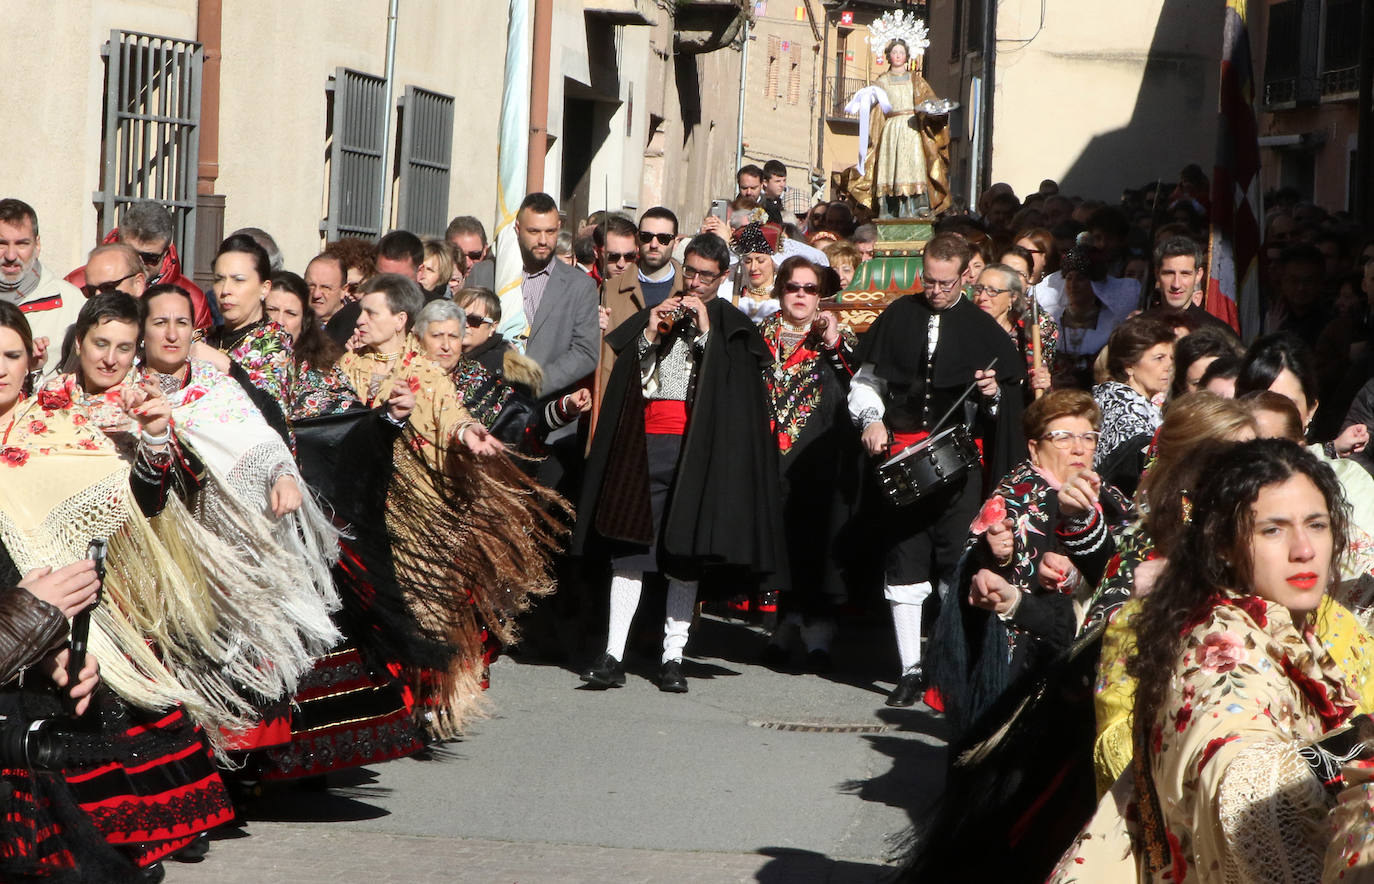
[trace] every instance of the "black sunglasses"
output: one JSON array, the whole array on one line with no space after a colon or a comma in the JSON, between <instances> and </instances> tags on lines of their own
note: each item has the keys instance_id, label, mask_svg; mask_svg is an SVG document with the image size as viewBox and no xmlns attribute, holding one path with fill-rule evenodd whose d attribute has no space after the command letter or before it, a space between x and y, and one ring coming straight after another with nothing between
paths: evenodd
<instances>
[{"instance_id":1,"label":"black sunglasses","mask_svg":"<svg viewBox=\"0 0 1374 884\"><path fill-rule=\"evenodd\" d=\"M656 238L660 245L669 245L674 238L674 235L665 233L655 233L641 230L638 234L639 242L646 245Z\"/></svg>"},{"instance_id":2,"label":"black sunglasses","mask_svg":"<svg viewBox=\"0 0 1374 884\"><path fill-rule=\"evenodd\" d=\"M483 258L485 249L481 250L469 251L462 253L471 261L478 261Z\"/></svg>"},{"instance_id":3,"label":"black sunglasses","mask_svg":"<svg viewBox=\"0 0 1374 884\"><path fill-rule=\"evenodd\" d=\"M88 299L99 294L111 294L117 291L120 284L125 281L143 273L143 271L139 270L113 281L109 281L96 285L86 284L81 287L82 292Z\"/></svg>"},{"instance_id":4,"label":"black sunglasses","mask_svg":"<svg viewBox=\"0 0 1374 884\"><path fill-rule=\"evenodd\" d=\"M615 264L623 261L634 262L638 257L638 251L632 251L623 253L613 252L605 252L605 259L608 264Z\"/></svg>"},{"instance_id":5,"label":"black sunglasses","mask_svg":"<svg viewBox=\"0 0 1374 884\"><path fill-rule=\"evenodd\" d=\"M806 283L788 282L784 284L784 290L788 293L793 293L804 292L809 295L813 295L819 293L820 289L819 285L815 283Z\"/></svg>"},{"instance_id":6,"label":"black sunglasses","mask_svg":"<svg viewBox=\"0 0 1374 884\"><path fill-rule=\"evenodd\" d=\"M164 248L161 252L152 252L138 251L137 254L144 265L150 267L155 267L161 264L164 257L167 253L168 249Z\"/></svg>"},{"instance_id":7,"label":"black sunglasses","mask_svg":"<svg viewBox=\"0 0 1374 884\"><path fill-rule=\"evenodd\" d=\"M478 316L474 314L467 314L466 321L467 326L473 329L479 329L485 324L491 324L496 321L490 317Z\"/></svg>"}]
</instances>

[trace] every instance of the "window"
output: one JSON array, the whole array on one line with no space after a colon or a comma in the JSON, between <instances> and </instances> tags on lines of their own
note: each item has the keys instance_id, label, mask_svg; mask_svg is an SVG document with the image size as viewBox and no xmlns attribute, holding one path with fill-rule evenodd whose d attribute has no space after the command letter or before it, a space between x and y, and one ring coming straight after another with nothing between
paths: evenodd
<instances>
[{"instance_id":1,"label":"window","mask_svg":"<svg viewBox=\"0 0 1374 884\"><path fill-rule=\"evenodd\" d=\"M383 147L388 121L388 109L384 106L385 82L383 78L339 67L328 86L332 99L332 111L330 115L328 208L324 231L330 242L346 235L374 239L381 235L380 201L384 170Z\"/></svg>"},{"instance_id":2,"label":"window","mask_svg":"<svg viewBox=\"0 0 1374 884\"><path fill-rule=\"evenodd\" d=\"M1321 95L1327 96L1359 92L1360 37L1361 33L1361 12L1359 0L1327 0L1324 27L1323 54L1321 69Z\"/></svg>"},{"instance_id":3,"label":"window","mask_svg":"<svg viewBox=\"0 0 1374 884\"><path fill-rule=\"evenodd\" d=\"M768 35L768 56L764 89L765 98L774 98L778 96L781 43L780 38L776 35Z\"/></svg>"},{"instance_id":4,"label":"window","mask_svg":"<svg viewBox=\"0 0 1374 884\"><path fill-rule=\"evenodd\" d=\"M423 236L442 236L448 221L449 180L452 155L454 97L408 85L402 99L400 185L396 226Z\"/></svg>"},{"instance_id":5,"label":"window","mask_svg":"<svg viewBox=\"0 0 1374 884\"><path fill-rule=\"evenodd\" d=\"M1301 16L1299 0L1284 0L1269 7L1268 28L1264 75L1264 105L1272 105L1295 101L1299 64L1299 35Z\"/></svg>"},{"instance_id":6,"label":"window","mask_svg":"<svg viewBox=\"0 0 1374 884\"><path fill-rule=\"evenodd\" d=\"M980 52L984 49L985 3L991 0L969 0L964 6L967 19L964 28L966 36L966 51L971 52Z\"/></svg>"},{"instance_id":7,"label":"window","mask_svg":"<svg viewBox=\"0 0 1374 884\"><path fill-rule=\"evenodd\" d=\"M788 87L786 99L789 105L798 105L800 96L801 72L801 51L799 42L793 40L790 49Z\"/></svg>"},{"instance_id":8,"label":"window","mask_svg":"<svg viewBox=\"0 0 1374 884\"><path fill-rule=\"evenodd\" d=\"M166 207L174 217L174 238L183 268L194 268L196 183L199 154L199 125L203 52L199 43L114 29L102 51L106 59L105 107L103 134L102 189L93 196L99 210L101 237L116 225L120 208L135 200L153 200Z\"/></svg>"}]
</instances>

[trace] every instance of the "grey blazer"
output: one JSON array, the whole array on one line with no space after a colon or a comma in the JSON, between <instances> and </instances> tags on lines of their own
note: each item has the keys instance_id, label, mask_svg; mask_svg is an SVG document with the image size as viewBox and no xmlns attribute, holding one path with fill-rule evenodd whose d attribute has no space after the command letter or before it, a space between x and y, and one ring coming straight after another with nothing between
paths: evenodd
<instances>
[{"instance_id":1,"label":"grey blazer","mask_svg":"<svg viewBox=\"0 0 1374 884\"><path fill-rule=\"evenodd\" d=\"M551 275L531 323L525 354L540 365L543 371L543 393L545 397L561 392L593 372L596 366L600 344L600 333L598 319L598 291L592 278L582 271L555 260L551 270Z\"/></svg>"}]
</instances>

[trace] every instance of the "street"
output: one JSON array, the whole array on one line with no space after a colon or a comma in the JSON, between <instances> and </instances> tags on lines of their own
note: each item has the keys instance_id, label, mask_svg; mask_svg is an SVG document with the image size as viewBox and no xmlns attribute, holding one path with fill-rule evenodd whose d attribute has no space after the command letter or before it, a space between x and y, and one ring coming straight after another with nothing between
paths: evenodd
<instances>
[{"instance_id":1,"label":"street","mask_svg":"<svg viewBox=\"0 0 1374 884\"><path fill-rule=\"evenodd\" d=\"M518 882L870 882L884 879L893 840L938 792L944 759L936 722L924 706L899 711L882 706L894 664L890 637L878 622L842 632L835 648L836 671L824 676L775 671L758 664L763 634L741 624L703 617L689 644L686 671L692 688L686 696L660 693L650 679L657 666L630 652L628 685L601 693L578 689L577 668L500 660L492 672L491 718L475 724L468 739L434 748L426 760L409 759L335 775L329 792L276 789L250 807L247 825L219 833L207 860L197 865L167 863L169 884L205 882Z\"/></svg>"}]
</instances>

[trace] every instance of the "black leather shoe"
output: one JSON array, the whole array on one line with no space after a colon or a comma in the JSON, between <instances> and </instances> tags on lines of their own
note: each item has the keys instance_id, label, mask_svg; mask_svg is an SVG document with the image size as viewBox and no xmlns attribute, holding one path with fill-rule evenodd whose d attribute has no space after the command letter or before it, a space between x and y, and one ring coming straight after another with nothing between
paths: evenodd
<instances>
[{"instance_id":1,"label":"black leather shoe","mask_svg":"<svg viewBox=\"0 0 1374 884\"><path fill-rule=\"evenodd\" d=\"M675 693L688 693L688 684L683 674L681 661L673 660L663 664L660 671L658 686L661 691Z\"/></svg>"},{"instance_id":2,"label":"black leather shoe","mask_svg":"<svg viewBox=\"0 0 1374 884\"><path fill-rule=\"evenodd\" d=\"M892 707L911 707L920 699L924 692L926 686L922 669L919 666L901 676L895 687L886 700L886 705Z\"/></svg>"},{"instance_id":3,"label":"black leather shoe","mask_svg":"<svg viewBox=\"0 0 1374 884\"><path fill-rule=\"evenodd\" d=\"M597 689L603 689L624 686L626 678L623 663L608 653L604 653L591 667L581 674L580 679L591 687Z\"/></svg>"},{"instance_id":4,"label":"black leather shoe","mask_svg":"<svg viewBox=\"0 0 1374 884\"><path fill-rule=\"evenodd\" d=\"M159 884L165 879L166 871L163 862L159 861L138 869L135 880L140 884Z\"/></svg>"},{"instance_id":5,"label":"black leather shoe","mask_svg":"<svg viewBox=\"0 0 1374 884\"><path fill-rule=\"evenodd\" d=\"M208 854L210 847L209 833L203 832L195 837L190 844L171 854L169 858L184 863L197 863L203 861Z\"/></svg>"},{"instance_id":6,"label":"black leather shoe","mask_svg":"<svg viewBox=\"0 0 1374 884\"><path fill-rule=\"evenodd\" d=\"M830 672L833 668L833 661L830 653L826 650L820 648L816 648L808 652L806 656L806 668L811 672L820 674Z\"/></svg>"}]
</instances>

